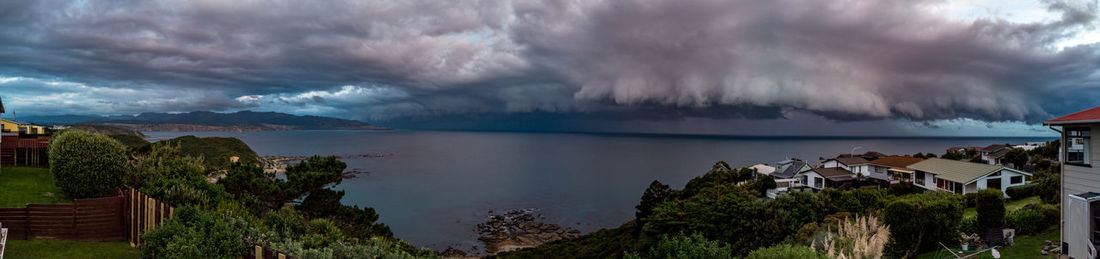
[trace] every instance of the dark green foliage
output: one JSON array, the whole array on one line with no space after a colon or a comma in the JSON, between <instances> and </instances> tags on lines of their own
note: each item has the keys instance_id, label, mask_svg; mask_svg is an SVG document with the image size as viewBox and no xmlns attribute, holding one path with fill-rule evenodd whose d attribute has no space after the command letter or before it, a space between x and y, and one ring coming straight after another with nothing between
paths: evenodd
<instances>
[{"instance_id":1,"label":"dark green foliage","mask_svg":"<svg viewBox=\"0 0 1100 259\"><path fill-rule=\"evenodd\" d=\"M969 159L969 162L978 163L986 164L989 162L983 159L982 160L980 156L976 156Z\"/></svg>"},{"instance_id":2,"label":"dark green foliage","mask_svg":"<svg viewBox=\"0 0 1100 259\"><path fill-rule=\"evenodd\" d=\"M504 252L494 256L501 258L617 258L627 251L639 251L649 245L648 241L636 239L634 232L636 221L630 221L617 228L601 230L581 236L575 239L554 241L532 248L527 248L509 252ZM494 258L493 255L486 258Z\"/></svg>"},{"instance_id":3,"label":"dark green foliage","mask_svg":"<svg viewBox=\"0 0 1100 259\"><path fill-rule=\"evenodd\" d=\"M144 258L236 258L246 255L247 247L242 241L242 234L224 219L201 211L191 207L183 207L176 210L174 217L163 223L163 225L148 232L142 236L145 241L141 248Z\"/></svg>"},{"instance_id":4,"label":"dark green foliage","mask_svg":"<svg viewBox=\"0 0 1100 259\"><path fill-rule=\"evenodd\" d=\"M1035 173L1034 177L1032 177L1032 181L1038 184L1036 191L1044 203L1052 204L1056 204L1060 203L1061 189L1060 171L1056 170L1043 171L1039 171Z\"/></svg>"},{"instance_id":5,"label":"dark green foliage","mask_svg":"<svg viewBox=\"0 0 1100 259\"><path fill-rule=\"evenodd\" d=\"M161 201L176 206L183 206L188 205L200 208L209 208L214 206L221 201L230 198L223 186L209 183L202 176L192 176L187 178L162 178L150 182L140 189L144 193Z\"/></svg>"},{"instance_id":6,"label":"dark green foliage","mask_svg":"<svg viewBox=\"0 0 1100 259\"><path fill-rule=\"evenodd\" d=\"M1016 229L1017 233L1026 235L1035 234L1045 230L1052 226L1057 225L1060 219L1059 205L1043 204L1038 205L1029 205L1016 211L1010 212L1005 216L1006 227Z\"/></svg>"},{"instance_id":7,"label":"dark green foliage","mask_svg":"<svg viewBox=\"0 0 1100 259\"><path fill-rule=\"evenodd\" d=\"M978 227L978 222L976 217L965 217L960 222L959 231L968 234L983 233L985 232Z\"/></svg>"},{"instance_id":8,"label":"dark green foliage","mask_svg":"<svg viewBox=\"0 0 1100 259\"><path fill-rule=\"evenodd\" d=\"M1014 148L1009 150L1001 160L1006 163L1011 163L1015 169L1020 169L1028 162L1029 158L1027 151L1020 148Z\"/></svg>"},{"instance_id":9,"label":"dark green foliage","mask_svg":"<svg viewBox=\"0 0 1100 259\"><path fill-rule=\"evenodd\" d=\"M49 146L49 162L51 166L50 170L55 179L55 183L68 197L76 199L113 196L123 182L123 177L129 166L125 148L117 141L106 136L93 134L77 130L66 130L51 139Z\"/></svg>"},{"instance_id":10,"label":"dark green foliage","mask_svg":"<svg viewBox=\"0 0 1100 259\"><path fill-rule=\"evenodd\" d=\"M636 206L636 214L635 212L636 219L644 218L651 214L654 207L670 198L672 190L668 185L664 185L655 179L644 192L641 198L641 202Z\"/></svg>"},{"instance_id":11,"label":"dark green foliage","mask_svg":"<svg viewBox=\"0 0 1100 259\"><path fill-rule=\"evenodd\" d=\"M968 208L977 206L977 197L981 194L977 193L968 193L963 195L964 207Z\"/></svg>"},{"instance_id":12,"label":"dark green foliage","mask_svg":"<svg viewBox=\"0 0 1100 259\"><path fill-rule=\"evenodd\" d=\"M128 172L125 178L125 183L131 187L140 188L144 186L148 181L170 179L183 179L202 178L205 174L205 170L203 166L203 159L184 155L179 145L156 145L151 147L148 153L138 157L132 170Z\"/></svg>"},{"instance_id":13,"label":"dark green foliage","mask_svg":"<svg viewBox=\"0 0 1100 259\"><path fill-rule=\"evenodd\" d=\"M640 256L636 253L628 253L623 258L636 258L659 259L669 258L682 259L726 259L731 258L731 250L728 244L709 240L698 233L687 236L682 234L674 236L663 235L660 242L649 250L644 256Z\"/></svg>"},{"instance_id":14,"label":"dark green foliage","mask_svg":"<svg viewBox=\"0 0 1100 259\"><path fill-rule=\"evenodd\" d=\"M1005 192L1011 200L1017 200L1033 196L1038 195L1039 184L1034 182L1028 184L1008 187Z\"/></svg>"},{"instance_id":15,"label":"dark green foliage","mask_svg":"<svg viewBox=\"0 0 1100 259\"><path fill-rule=\"evenodd\" d=\"M826 199L825 205L831 207L830 211L841 212L847 212L859 214L863 214L872 210L880 209L884 207L887 200L887 194L881 190L871 189L860 189L845 191L838 191L830 189L826 189L819 194Z\"/></svg>"},{"instance_id":16,"label":"dark green foliage","mask_svg":"<svg viewBox=\"0 0 1100 259\"><path fill-rule=\"evenodd\" d=\"M380 236L389 237L393 235L387 224L377 223L379 216L373 208L367 207L361 208L357 206L342 205L340 201L344 195L344 191L337 191L330 189L320 189L310 193L297 207L312 217L327 219L344 227L345 231L351 236L361 238L365 238L373 236Z\"/></svg>"},{"instance_id":17,"label":"dark green foliage","mask_svg":"<svg viewBox=\"0 0 1100 259\"><path fill-rule=\"evenodd\" d=\"M915 158L926 158L926 156L922 153L918 153L920 152L910 155Z\"/></svg>"},{"instance_id":18,"label":"dark green foliage","mask_svg":"<svg viewBox=\"0 0 1100 259\"><path fill-rule=\"evenodd\" d=\"M120 134L110 135L108 136L118 141L125 146L130 153L142 153L149 150L150 143L140 136Z\"/></svg>"},{"instance_id":19,"label":"dark green foliage","mask_svg":"<svg viewBox=\"0 0 1100 259\"><path fill-rule=\"evenodd\" d=\"M925 154L925 158L935 158L937 157L936 154L930 152Z\"/></svg>"},{"instance_id":20,"label":"dark green foliage","mask_svg":"<svg viewBox=\"0 0 1100 259\"><path fill-rule=\"evenodd\" d=\"M1055 140L1050 142L1045 145L1041 146L1030 151L1030 154L1039 156L1043 158L1054 160L1058 159L1059 150L1061 145L1059 138Z\"/></svg>"},{"instance_id":21,"label":"dark green foliage","mask_svg":"<svg viewBox=\"0 0 1100 259\"><path fill-rule=\"evenodd\" d=\"M752 188L756 190L759 196L762 197L766 196L767 190L777 188L777 184L773 177L766 175L761 175L757 180L752 183Z\"/></svg>"},{"instance_id":22,"label":"dark green foliage","mask_svg":"<svg viewBox=\"0 0 1100 259\"><path fill-rule=\"evenodd\" d=\"M1000 228L1004 226L1005 212L1005 204L1003 196L1004 194L998 189L989 188L979 191L975 199L977 215L977 223L980 230L983 230L991 228Z\"/></svg>"},{"instance_id":23,"label":"dark green foliage","mask_svg":"<svg viewBox=\"0 0 1100 259\"><path fill-rule=\"evenodd\" d=\"M220 170L229 168L231 163L230 158L234 156L239 157L239 163L251 165L259 165L261 162L259 156L241 140L235 138L217 137L210 137L200 138L193 136L183 136L172 139L158 142L152 144L153 146L162 145L176 145L181 147L181 152L187 156L203 158L203 162L206 170L210 171L215 170Z\"/></svg>"},{"instance_id":24,"label":"dark green foliage","mask_svg":"<svg viewBox=\"0 0 1100 259\"><path fill-rule=\"evenodd\" d=\"M898 196L915 193L916 188L912 183L908 182L899 182L901 183L891 185L886 192L890 195Z\"/></svg>"},{"instance_id":25,"label":"dark green foliage","mask_svg":"<svg viewBox=\"0 0 1100 259\"><path fill-rule=\"evenodd\" d=\"M944 159L959 160L967 159L968 157L965 153L957 151L948 151L942 156L940 157Z\"/></svg>"},{"instance_id":26,"label":"dark green foliage","mask_svg":"<svg viewBox=\"0 0 1100 259\"><path fill-rule=\"evenodd\" d=\"M826 259L830 258L824 254L813 249L807 246L793 246L789 244L782 244L780 245L757 249L751 252L746 258L749 259L762 259L785 258Z\"/></svg>"},{"instance_id":27,"label":"dark green foliage","mask_svg":"<svg viewBox=\"0 0 1100 259\"><path fill-rule=\"evenodd\" d=\"M891 229L891 243L886 247L886 252L893 257L910 257L920 252L932 250L936 248L938 242L949 244L954 242L958 236L958 228L962 215L962 202L960 197L953 194L938 192L930 192L921 194L913 194L899 197L888 203L884 212L884 219Z\"/></svg>"}]
</instances>

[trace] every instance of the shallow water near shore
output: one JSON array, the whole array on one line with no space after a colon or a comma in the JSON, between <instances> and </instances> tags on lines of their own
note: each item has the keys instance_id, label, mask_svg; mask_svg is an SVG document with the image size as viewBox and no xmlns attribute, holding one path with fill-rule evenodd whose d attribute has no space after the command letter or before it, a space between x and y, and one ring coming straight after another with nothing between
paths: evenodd
<instances>
[{"instance_id":1,"label":"shallow water near shore","mask_svg":"<svg viewBox=\"0 0 1100 259\"><path fill-rule=\"evenodd\" d=\"M890 154L902 154L932 152L941 155L950 146L982 146L998 143L1021 144L1025 142L1054 140L1050 138L870 138L730 137L548 133L396 131L288 131L266 132L145 132L151 139L163 139L186 135L237 137L263 156L343 155L349 168L367 172L355 178L344 180L337 188L347 191L343 203L373 207L381 215L380 221L390 226L395 235L417 246L426 246L440 251L449 246L469 251L482 250L477 240L476 225L487 220L489 212L534 208L545 217L544 221L588 232L604 228L613 228L633 218L634 208L646 187L655 179L679 189L691 178L704 174L716 161L723 160L736 167L762 163L773 164L790 156L810 161L843 153L875 151ZM360 154L388 154L382 157L361 157Z\"/></svg>"}]
</instances>

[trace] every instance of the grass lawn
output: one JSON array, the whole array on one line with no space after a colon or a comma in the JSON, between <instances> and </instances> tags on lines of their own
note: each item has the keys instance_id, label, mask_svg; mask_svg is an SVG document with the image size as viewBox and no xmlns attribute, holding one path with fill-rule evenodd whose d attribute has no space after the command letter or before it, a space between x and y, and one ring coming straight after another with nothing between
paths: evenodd
<instances>
[{"instance_id":1,"label":"grass lawn","mask_svg":"<svg viewBox=\"0 0 1100 259\"><path fill-rule=\"evenodd\" d=\"M1015 245L1001 249L998 249L1001 254L1001 258L1057 258L1054 256L1043 256L1039 254L1042 247L1047 239L1054 243L1058 243L1060 230L1056 227L1054 227L1038 235L1028 236L1017 236L1015 239ZM922 259L934 258L936 251L920 254L915 258ZM983 258L992 258L990 257L980 257Z\"/></svg>"},{"instance_id":2,"label":"grass lawn","mask_svg":"<svg viewBox=\"0 0 1100 259\"><path fill-rule=\"evenodd\" d=\"M1009 212L1017 210L1029 204L1038 204L1042 202L1039 196L1032 196L1020 200L1010 201L1005 204L1006 212ZM977 217L976 208L972 207L964 209L963 216L964 218L973 217Z\"/></svg>"},{"instance_id":3,"label":"grass lawn","mask_svg":"<svg viewBox=\"0 0 1100 259\"><path fill-rule=\"evenodd\" d=\"M98 259L113 258L140 258L140 250L129 246L128 242L87 242L45 239L21 240L9 240L7 242L7 246L4 256L5 259L32 258L36 259L41 258L94 258Z\"/></svg>"},{"instance_id":4,"label":"grass lawn","mask_svg":"<svg viewBox=\"0 0 1100 259\"><path fill-rule=\"evenodd\" d=\"M6 208L23 207L28 203L68 203L72 201L64 197L60 194L60 189L54 184L52 175L47 168L15 167L3 167L0 171L0 208Z\"/></svg>"}]
</instances>

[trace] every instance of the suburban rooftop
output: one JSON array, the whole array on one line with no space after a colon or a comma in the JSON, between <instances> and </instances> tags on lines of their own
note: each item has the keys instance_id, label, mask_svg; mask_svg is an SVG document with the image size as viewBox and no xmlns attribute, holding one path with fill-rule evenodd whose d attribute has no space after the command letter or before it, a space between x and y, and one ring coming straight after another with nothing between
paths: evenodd
<instances>
[{"instance_id":1,"label":"suburban rooftop","mask_svg":"<svg viewBox=\"0 0 1100 259\"><path fill-rule=\"evenodd\" d=\"M1002 168L1027 175L1033 174L1021 171L997 165L993 165L937 158L929 158L929 159L909 165L908 168L937 174L937 177L960 183L968 183L972 181Z\"/></svg>"}]
</instances>

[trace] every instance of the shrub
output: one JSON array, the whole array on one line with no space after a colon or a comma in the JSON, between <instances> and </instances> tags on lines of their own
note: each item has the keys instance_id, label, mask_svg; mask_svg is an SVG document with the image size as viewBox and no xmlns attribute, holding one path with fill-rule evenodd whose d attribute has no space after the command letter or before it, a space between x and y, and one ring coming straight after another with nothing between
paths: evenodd
<instances>
[{"instance_id":1,"label":"shrub","mask_svg":"<svg viewBox=\"0 0 1100 259\"><path fill-rule=\"evenodd\" d=\"M1037 191L1039 187L1038 183L1030 183L1023 185L1008 187L1005 192L1011 200L1017 200L1037 195Z\"/></svg>"},{"instance_id":2,"label":"shrub","mask_svg":"<svg viewBox=\"0 0 1100 259\"><path fill-rule=\"evenodd\" d=\"M1005 219L1006 223L1006 227L1015 229L1019 234L1035 234L1047 229L1054 225L1058 224L1060 217L1059 207L1056 205L1044 204L1038 205L1029 205L1025 207L1007 214Z\"/></svg>"},{"instance_id":3,"label":"shrub","mask_svg":"<svg viewBox=\"0 0 1100 259\"><path fill-rule=\"evenodd\" d=\"M752 259L790 258L828 259L829 257L824 254L806 246L794 246L787 244L772 246L773 247L761 248L753 251L745 258Z\"/></svg>"},{"instance_id":4,"label":"shrub","mask_svg":"<svg viewBox=\"0 0 1100 259\"><path fill-rule=\"evenodd\" d=\"M1005 206L1003 194L999 189L985 189L978 192L978 196L976 198L977 223L980 230L983 230L991 228L999 228L1004 225L1005 211Z\"/></svg>"},{"instance_id":5,"label":"shrub","mask_svg":"<svg viewBox=\"0 0 1100 259\"><path fill-rule=\"evenodd\" d=\"M732 253L729 245L716 241L708 240L698 233L687 236L682 234L674 236L663 235L660 242L655 246L649 249L648 253L643 257L637 256L637 254L627 254L626 257L643 258L673 258L688 259L703 258L724 259L731 258Z\"/></svg>"},{"instance_id":6,"label":"shrub","mask_svg":"<svg viewBox=\"0 0 1100 259\"><path fill-rule=\"evenodd\" d=\"M138 188L143 187L148 181L163 179L185 179L197 176L204 176L205 170L203 166L203 159L184 155L179 145L160 144L151 146L149 153L138 157L134 167L126 176L126 182L129 186Z\"/></svg>"},{"instance_id":7,"label":"shrub","mask_svg":"<svg viewBox=\"0 0 1100 259\"><path fill-rule=\"evenodd\" d=\"M967 234L984 233L980 229L978 225L976 217L966 217L961 220L959 226L959 231Z\"/></svg>"},{"instance_id":8,"label":"shrub","mask_svg":"<svg viewBox=\"0 0 1100 259\"><path fill-rule=\"evenodd\" d=\"M122 186L123 177L129 165L125 149L119 142L104 135L94 135L80 130L66 130L54 137L50 142L48 150L49 156L50 170L55 178L56 185L69 197L74 199L103 197L115 195L118 187Z\"/></svg>"},{"instance_id":9,"label":"shrub","mask_svg":"<svg viewBox=\"0 0 1100 259\"><path fill-rule=\"evenodd\" d=\"M874 216L864 217L857 216L855 219L843 222L837 225L836 232L823 237L822 243L826 248L826 253L829 257L838 258L882 258L884 249L890 238L890 230L888 226L879 224L878 218Z\"/></svg>"},{"instance_id":10,"label":"shrub","mask_svg":"<svg viewBox=\"0 0 1100 259\"><path fill-rule=\"evenodd\" d=\"M884 211L884 216L886 223L891 229L891 242L887 247L887 253L893 257L911 257L920 252L935 249L937 242L953 243L958 236L958 228L962 215L962 202L960 197L953 194L938 192L914 194L899 197L890 202Z\"/></svg>"},{"instance_id":11,"label":"shrub","mask_svg":"<svg viewBox=\"0 0 1100 259\"><path fill-rule=\"evenodd\" d=\"M243 237L239 230L221 217L205 213L190 206L177 209L174 217L167 221L163 225L148 232L141 237L146 241L141 248L144 258L231 258L245 256L247 247L242 241Z\"/></svg>"},{"instance_id":12,"label":"shrub","mask_svg":"<svg viewBox=\"0 0 1100 259\"><path fill-rule=\"evenodd\" d=\"M977 203L977 197L980 195L977 193L968 193L963 195L964 199L964 207L976 207Z\"/></svg>"}]
</instances>

